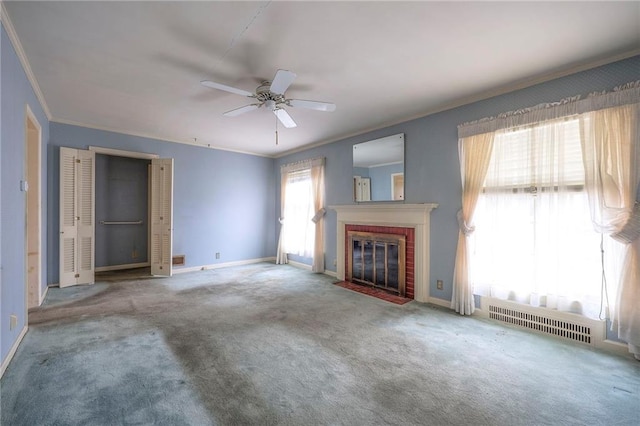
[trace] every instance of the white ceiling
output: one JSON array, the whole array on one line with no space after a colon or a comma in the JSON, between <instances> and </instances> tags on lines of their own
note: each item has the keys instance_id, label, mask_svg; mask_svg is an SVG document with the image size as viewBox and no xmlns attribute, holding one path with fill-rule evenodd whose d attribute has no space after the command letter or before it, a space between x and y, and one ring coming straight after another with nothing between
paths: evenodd
<instances>
[{"instance_id":1,"label":"white ceiling","mask_svg":"<svg viewBox=\"0 0 640 426\"><path fill-rule=\"evenodd\" d=\"M332 141L537 82L575 70L640 53L640 2L327 2L57 2L3 2L54 121L70 123L175 141L271 156L277 156L300 147ZM203 87L199 81L209 79L253 92L261 80L271 79L278 68L294 71L299 76L286 93L287 97L334 102L338 109L332 113L294 108L287 109L299 126L291 130L279 125L279 145L274 145L275 116L263 108L237 117L223 117L221 113L250 103L251 99Z\"/></svg>"}]
</instances>

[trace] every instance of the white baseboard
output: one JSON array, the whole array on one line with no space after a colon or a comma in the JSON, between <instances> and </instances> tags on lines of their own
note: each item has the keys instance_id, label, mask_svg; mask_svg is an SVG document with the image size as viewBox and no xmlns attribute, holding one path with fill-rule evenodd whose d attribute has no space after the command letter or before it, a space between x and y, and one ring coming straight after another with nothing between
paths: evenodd
<instances>
[{"instance_id":1,"label":"white baseboard","mask_svg":"<svg viewBox=\"0 0 640 426\"><path fill-rule=\"evenodd\" d=\"M630 352L629 353L629 348L627 344L621 342L610 340L605 340L600 343L599 348L606 350L606 351L615 353L622 356L629 357L635 356Z\"/></svg>"},{"instance_id":2,"label":"white baseboard","mask_svg":"<svg viewBox=\"0 0 640 426\"><path fill-rule=\"evenodd\" d=\"M311 271L312 268L311 265L291 260L288 260L288 264L297 268L303 269Z\"/></svg>"},{"instance_id":3,"label":"white baseboard","mask_svg":"<svg viewBox=\"0 0 640 426\"><path fill-rule=\"evenodd\" d=\"M139 262L141 263L136 263L116 265L110 266L96 267L94 272L104 272L122 270L128 269L132 269L146 267L150 266L150 262Z\"/></svg>"},{"instance_id":4,"label":"white baseboard","mask_svg":"<svg viewBox=\"0 0 640 426\"><path fill-rule=\"evenodd\" d=\"M328 270L324 270L323 274L330 276L334 278L337 278L337 272Z\"/></svg>"},{"instance_id":5,"label":"white baseboard","mask_svg":"<svg viewBox=\"0 0 640 426\"><path fill-rule=\"evenodd\" d=\"M250 264L266 262L270 262L275 263L275 257L267 257L263 258L259 258L237 261L206 265L191 267L177 268L173 268L173 273L177 274L198 271L215 269L236 266L246 265Z\"/></svg>"},{"instance_id":6,"label":"white baseboard","mask_svg":"<svg viewBox=\"0 0 640 426\"><path fill-rule=\"evenodd\" d=\"M310 271L312 270L312 266L304 263L291 260L288 260L288 264L294 267ZM334 278L337 278L337 273L333 271L328 270L324 269L323 274L330 276Z\"/></svg>"},{"instance_id":7,"label":"white baseboard","mask_svg":"<svg viewBox=\"0 0 640 426\"><path fill-rule=\"evenodd\" d=\"M2 377L12 359L16 352L21 342L26 334L28 330L28 325L25 325L22 330L17 339L12 346L10 350L5 359L0 366L0 378Z\"/></svg>"},{"instance_id":8,"label":"white baseboard","mask_svg":"<svg viewBox=\"0 0 640 426\"><path fill-rule=\"evenodd\" d=\"M429 297L427 303L428 303L439 306L449 309L451 309L451 302L450 300L446 300L433 297Z\"/></svg>"},{"instance_id":9,"label":"white baseboard","mask_svg":"<svg viewBox=\"0 0 640 426\"><path fill-rule=\"evenodd\" d=\"M39 302L39 304L37 305L41 306L45 299L47 294L48 294L49 289L49 285L48 284L45 288L44 292L41 291Z\"/></svg>"}]
</instances>

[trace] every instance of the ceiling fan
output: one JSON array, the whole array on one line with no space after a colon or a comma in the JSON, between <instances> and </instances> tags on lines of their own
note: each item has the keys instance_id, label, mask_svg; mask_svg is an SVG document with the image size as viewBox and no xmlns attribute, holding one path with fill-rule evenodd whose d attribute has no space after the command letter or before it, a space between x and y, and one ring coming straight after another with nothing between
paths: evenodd
<instances>
[{"instance_id":1,"label":"ceiling fan","mask_svg":"<svg viewBox=\"0 0 640 426\"><path fill-rule=\"evenodd\" d=\"M284 108L285 106L292 107L298 107L322 111L332 112L336 109L336 105L332 103L297 99L286 99L284 93L293 82L298 75L290 71L279 69L276 73L272 81L264 81L256 88L255 93L208 80L200 81L203 86L225 91L247 97L256 99L258 102L225 112L223 115L232 117L264 107L272 111L283 125L288 128L292 128L297 126L295 122Z\"/></svg>"}]
</instances>

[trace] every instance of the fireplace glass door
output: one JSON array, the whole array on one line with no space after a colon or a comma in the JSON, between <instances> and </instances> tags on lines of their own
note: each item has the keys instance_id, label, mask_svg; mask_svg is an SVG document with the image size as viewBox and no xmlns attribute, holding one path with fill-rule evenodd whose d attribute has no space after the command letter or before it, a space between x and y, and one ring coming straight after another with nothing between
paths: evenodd
<instances>
[{"instance_id":1,"label":"fireplace glass door","mask_svg":"<svg viewBox=\"0 0 640 426\"><path fill-rule=\"evenodd\" d=\"M405 245L405 238L402 236L353 232L350 236L350 250L351 254L347 277L350 281L375 286L397 294L404 295Z\"/></svg>"}]
</instances>

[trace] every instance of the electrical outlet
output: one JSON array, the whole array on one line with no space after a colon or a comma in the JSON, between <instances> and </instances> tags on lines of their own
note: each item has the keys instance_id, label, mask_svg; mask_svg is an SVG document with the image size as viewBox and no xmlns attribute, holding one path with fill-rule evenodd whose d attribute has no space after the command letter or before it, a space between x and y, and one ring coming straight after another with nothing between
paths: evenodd
<instances>
[{"instance_id":1,"label":"electrical outlet","mask_svg":"<svg viewBox=\"0 0 640 426\"><path fill-rule=\"evenodd\" d=\"M11 315L10 316L10 330L13 330L17 325L18 319L17 315L13 314Z\"/></svg>"},{"instance_id":2,"label":"electrical outlet","mask_svg":"<svg viewBox=\"0 0 640 426\"><path fill-rule=\"evenodd\" d=\"M439 290L443 290L443 280L437 280L436 285L437 285L437 289Z\"/></svg>"},{"instance_id":3,"label":"electrical outlet","mask_svg":"<svg viewBox=\"0 0 640 426\"><path fill-rule=\"evenodd\" d=\"M218 259L220 259L220 252L216 252L215 254L215 258Z\"/></svg>"}]
</instances>

